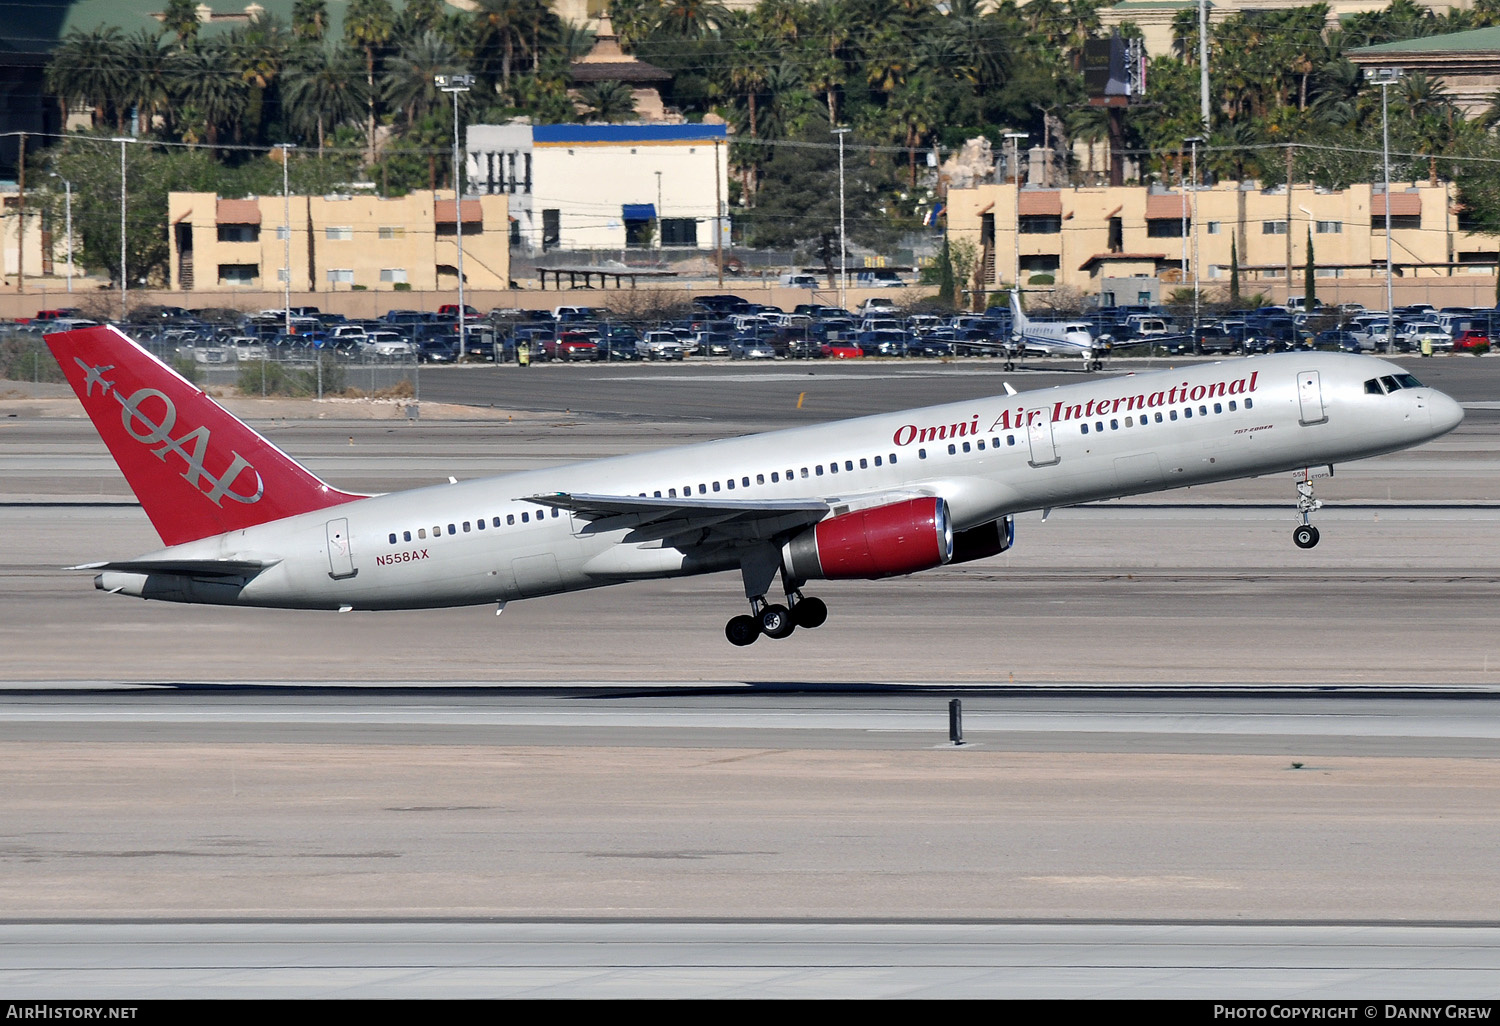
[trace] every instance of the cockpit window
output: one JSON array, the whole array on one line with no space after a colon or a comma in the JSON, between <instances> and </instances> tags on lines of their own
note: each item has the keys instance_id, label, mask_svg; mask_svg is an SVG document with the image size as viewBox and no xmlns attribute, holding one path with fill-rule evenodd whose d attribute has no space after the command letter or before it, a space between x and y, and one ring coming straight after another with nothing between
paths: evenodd
<instances>
[{"instance_id":1,"label":"cockpit window","mask_svg":"<svg viewBox=\"0 0 1500 1026\"><path fill-rule=\"evenodd\" d=\"M1390 375L1369 379L1364 384L1366 394L1379 395L1396 391L1405 388L1417 388L1424 387L1419 380L1409 374Z\"/></svg>"}]
</instances>

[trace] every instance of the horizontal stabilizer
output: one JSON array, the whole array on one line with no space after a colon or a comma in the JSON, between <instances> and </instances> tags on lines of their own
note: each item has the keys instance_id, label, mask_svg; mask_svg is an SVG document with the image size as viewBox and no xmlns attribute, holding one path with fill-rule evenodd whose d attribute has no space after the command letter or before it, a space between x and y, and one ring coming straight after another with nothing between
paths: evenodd
<instances>
[{"instance_id":1,"label":"horizontal stabilizer","mask_svg":"<svg viewBox=\"0 0 1500 1026\"><path fill-rule=\"evenodd\" d=\"M201 577L251 577L278 563L280 559L264 560L200 559L174 559L170 560L141 560L100 562L68 567L63 569L77 571L110 572Z\"/></svg>"}]
</instances>

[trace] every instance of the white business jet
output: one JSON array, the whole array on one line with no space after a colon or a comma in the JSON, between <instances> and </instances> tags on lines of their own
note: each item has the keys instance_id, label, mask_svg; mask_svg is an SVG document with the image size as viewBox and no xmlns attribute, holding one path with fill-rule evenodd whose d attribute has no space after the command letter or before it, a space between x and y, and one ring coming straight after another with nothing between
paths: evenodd
<instances>
[{"instance_id":1,"label":"white business jet","mask_svg":"<svg viewBox=\"0 0 1500 1026\"><path fill-rule=\"evenodd\" d=\"M1017 354L1023 358L1027 353L1082 357L1085 371L1103 369L1103 360L1096 358L1097 342L1088 323L1080 321L1038 321L1027 317L1021 308L1018 291L1012 289L1010 299L1013 318L1012 348L1007 354L1005 370L1013 370Z\"/></svg>"},{"instance_id":2,"label":"white business jet","mask_svg":"<svg viewBox=\"0 0 1500 1026\"><path fill-rule=\"evenodd\" d=\"M90 327L45 338L165 546L132 559L85 564L102 591L174 602L348 611L412 609L510 601L639 580L739 570L750 610L729 620L725 634L736 646L816 627L829 615L824 602L801 591L808 581L890 577L991 556L1011 547L1015 513L1216 481L1331 465L1418 445L1454 429L1464 417L1458 404L1389 362L1361 355L1308 353L1262 356L981 399L374 496L343 493L319 479L113 327ZM1311 475L1301 475L1295 544L1307 549L1318 542ZM779 575L785 599L767 599Z\"/></svg>"}]
</instances>

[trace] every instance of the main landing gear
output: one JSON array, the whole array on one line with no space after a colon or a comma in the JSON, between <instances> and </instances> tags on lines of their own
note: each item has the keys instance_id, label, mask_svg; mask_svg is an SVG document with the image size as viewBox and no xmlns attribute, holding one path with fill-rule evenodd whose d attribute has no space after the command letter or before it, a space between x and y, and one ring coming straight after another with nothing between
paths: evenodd
<instances>
[{"instance_id":1,"label":"main landing gear","mask_svg":"<svg viewBox=\"0 0 1500 1026\"><path fill-rule=\"evenodd\" d=\"M787 605L766 603L764 595L751 599L752 614L733 617L727 622L725 630L727 639L736 646L749 646L762 635L776 640L790 636L796 628L814 629L826 621L828 613L826 603L815 597L804 597L795 589L787 594Z\"/></svg>"},{"instance_id":2,"label":"main landing gear","mask_svg":"<svg viewBox=\"0 0 1500 1026\"><path fill-rule=\"evenodd\" d=\"M1322 507L1322 502L1314 498L1314 487L1309 473L1305 468L1303 479L1296 484L1298 496L1298 511L1302 519L1302 524L1295 529L1293 537L1296 546L1303 549L1309 549L1317 545L1320 538L1319 529L1310 523L1310 515Z\"/></svg>"},{"instance_id":3,"label":"main landing gear","mask_svg":"<svg viewBox=\"0 0 1500 1026\"><path fill-rule=\"evenodd\" d=\"M803 596L800 590L801 582L788 579L777 549L766 546L748 552L741 560L741 570L751 614L732 617L725 626L727 640L737 646L749 646L762 635L774 639L789 637L798 626L809 630L820 626L827 620L827 605L819 598ZM779 572L786 596L785 604L768 604L766 594Z\"/></svg>"}]
</instances>

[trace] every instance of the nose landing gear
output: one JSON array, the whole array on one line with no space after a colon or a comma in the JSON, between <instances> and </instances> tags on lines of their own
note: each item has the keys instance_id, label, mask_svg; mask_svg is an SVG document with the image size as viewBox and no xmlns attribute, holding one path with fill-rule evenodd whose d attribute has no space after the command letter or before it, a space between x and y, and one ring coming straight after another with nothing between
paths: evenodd
<instances>
[{"instance_id":1,"label":"nose landing gear","mask_svg":"<svg viewBox=\"0 0 1500 1026\"><path fill-rule=\"evenodd\" d=\"M1303 479L1296 484L1298 496L1298 511L1302 519L1302 524L1294 530L1293 540L1296 546L1303 549L1309 549L1317 545L1320 538L1319 530L1309 522L1311 514L1321 508L1323 503L1314 497L1314 487L1308 471L1304 470Z\"/></svg>"}]
</instances>

